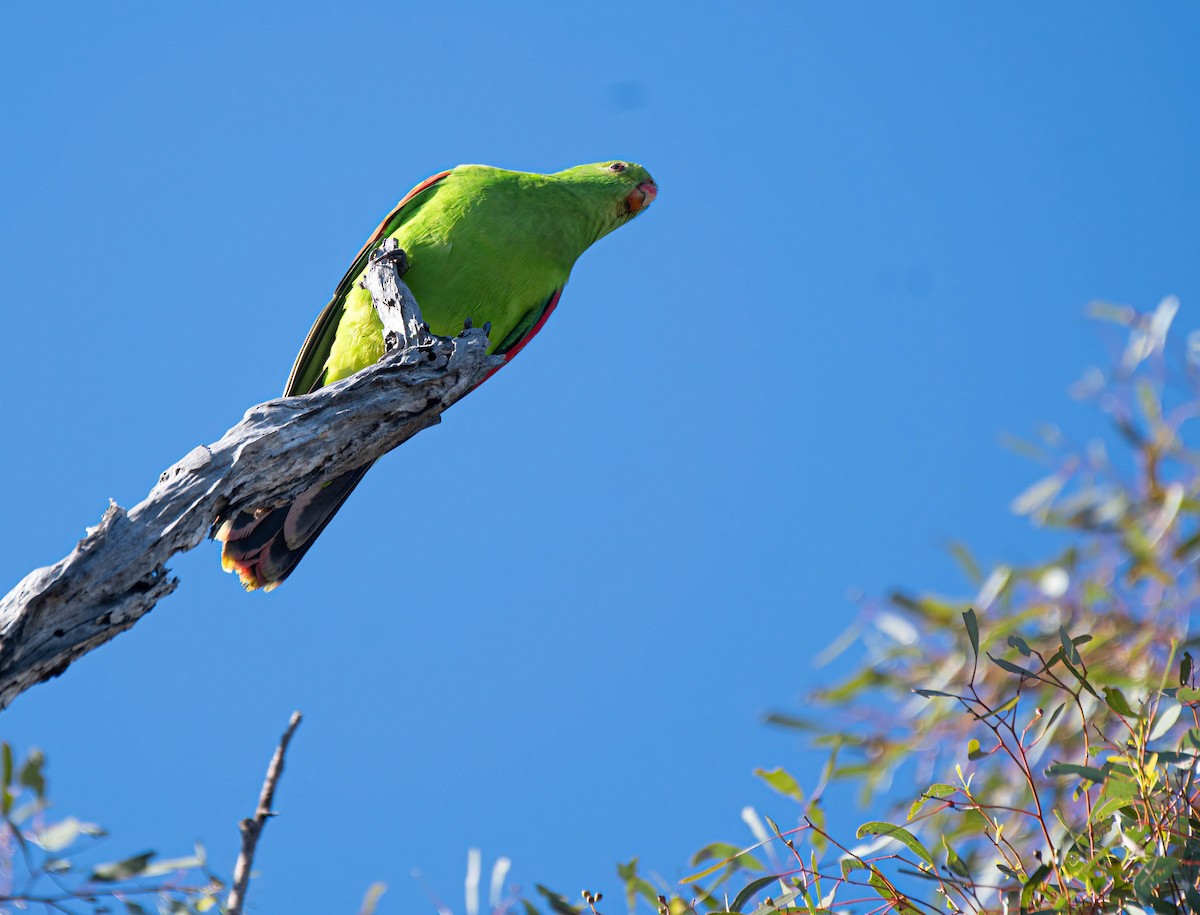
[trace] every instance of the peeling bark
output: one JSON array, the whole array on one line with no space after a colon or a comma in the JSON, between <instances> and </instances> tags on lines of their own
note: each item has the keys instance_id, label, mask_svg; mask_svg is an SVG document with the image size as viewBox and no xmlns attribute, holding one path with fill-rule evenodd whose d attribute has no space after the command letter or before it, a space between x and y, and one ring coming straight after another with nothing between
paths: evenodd
<instances>
[{"instance_id":1,"label":"peeling bark","mask_svg":"<svg viewBox=\"0 0 1200 915\"><path fill-rule=\"evenodd\" d=\"M0 710L32 685L62 673L73 661L130 627L180 585L165 566L170 557L204 541L219 515L241 509L269 508L287 502L316 483L372 461L439 421L442 413L504 362L502 357L486 355L489 343L484 329L469 329L453 339L432 336L423 322L416 301L401 278L403 255L389 238L371 262L366 280L392 346L380 362L346 379L303 396L276 399L256 405L216 443L198 446L162 474L147 498L127 512L113 503L68 556L51 566L32 571L0 601Z\"/></svg>"}]
</instances>

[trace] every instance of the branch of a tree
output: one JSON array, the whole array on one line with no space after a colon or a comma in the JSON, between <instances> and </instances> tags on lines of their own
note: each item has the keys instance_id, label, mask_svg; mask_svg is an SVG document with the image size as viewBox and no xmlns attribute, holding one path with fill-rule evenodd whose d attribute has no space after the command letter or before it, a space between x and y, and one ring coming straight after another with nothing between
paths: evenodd
<instances>
[{"instance_id":1,"label":"branch of a tree","mask_svg":"<svg viewBox=\"0 0 1200 915\"><path fill-rule=\"evenodd\" d=\"M233 883L227 901L226 909L227 915L241 915L257 844L268 818L274 815L271 809L276 788L283 771L285 755L294 732L302 720L301 712L297 711L291 715L288 727L282 737L269 765L254 816L239 822L242 844L233 875Z\"/></svg>"},{"instance_id":2,"label":"branch of a tree","mask_svg":"<svg viewBox=\"0 0 1200 915\"><path fill-rule=\"evenodd\" d=\"M198 446L164 473L146 498L128 512L113 503L68 556L51 566L32 571L0 601L0 710L30 686L62 673L73 661L132 626L179 585L164 565L173 554L191 549L204 540L218 516L238 510L267 508L287 502L313 485L374 460L440 420L441 413L503 364L502 357L488 355L485 329L468 329L454 339L430 336L410 291L400 277L403 258L392 242L371 262L366 279L383 322L390 350L378 364L307 395L268 401L251 408L242 420L214 444Z\"/></svg>"}]
</instances>

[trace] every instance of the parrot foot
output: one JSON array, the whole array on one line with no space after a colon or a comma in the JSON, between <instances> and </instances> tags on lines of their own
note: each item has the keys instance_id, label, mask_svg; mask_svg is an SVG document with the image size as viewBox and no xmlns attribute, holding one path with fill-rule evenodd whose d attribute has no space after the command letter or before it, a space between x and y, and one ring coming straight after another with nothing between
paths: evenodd
<instances>
[{"instance_id":1,"label":"parrot foot","mask_svg":"<svg viewBox=\"0 0 1200 915\"><path fill-rule=\"evenodd\" d=\"M464 321L462 331L460 334L472 329L473 329L474 325L473 319L471 317L467 317ZM491 320L484 323L483 328L485 334L490 334L492 326Z\"/></svg>"},{"instance_id":2,"label":"parrot foot","mask_svg":"<svg viewBox=\"0 0 1200 915\"><path fill-rule=\"evenodd\" d=\"M407 273L409 266L406 252L401 247L378 247L369 255L369 262L384 260L393 261L398 275L402 277Z\"/></svg>"}]
</instances>

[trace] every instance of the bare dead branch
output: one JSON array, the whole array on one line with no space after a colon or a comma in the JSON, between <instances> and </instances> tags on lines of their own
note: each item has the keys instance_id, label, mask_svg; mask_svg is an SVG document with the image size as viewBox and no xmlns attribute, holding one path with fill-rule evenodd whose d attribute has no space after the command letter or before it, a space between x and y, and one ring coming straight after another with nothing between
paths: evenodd
<instances>
[{"instance_id":1,"label":"bare dead branch","mask_svg":"<svg viewBox=\"0 0 1200 915\"><path fill-rule=\"evenodd\" d=\"M207 537L216 518L225 511L271 507L287 502L316 483L370 462L441 420L441 413L504 363L502 358L485 354L489 344L484 329L468 329L454 339L430 336L414 299L396 268L403 259L392 241L385 255L372 260L366 279L392 348L378 364L305 396L275 399L255 406L217 442L197 447L162 474L148 497L128 512L113 503L68 556L51 566L32 571L0 601L0 710L30 686L61 673L76 659L129 628L179 585L164 565L173 554L191 549Z\"/></svg>"},{"instance_id":2,"label":"bare dead branch","mask_svg":"<svg viewBox=\"0 0 1200 915\"><path fill-rule=\"evenodd\" d=\"M226 907L227 915L241 915L257 844L268 818L275 815L271 808L276 787L283 771L285 755L294 732L302 720L301 712L292 712L288 727L282 737L269 765L254 817L242 820L239 825L242 838L241 850L235 865L233 880Z\"/></svg>"}]
</instances>

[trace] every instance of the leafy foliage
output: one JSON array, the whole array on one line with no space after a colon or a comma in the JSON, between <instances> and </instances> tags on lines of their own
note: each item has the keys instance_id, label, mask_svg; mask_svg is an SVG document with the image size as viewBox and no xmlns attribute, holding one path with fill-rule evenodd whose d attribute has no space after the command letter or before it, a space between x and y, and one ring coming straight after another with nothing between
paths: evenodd
<instances>
[{"instance_id":1,"label":"leafy foliage","mask_svg":"<svg viewBox=\"0 0 1200 915\"><path fill-rule=\"evenodd\" d=\"M204 848L197 846L195 856L159 860L153 851L95 864L86 863L106 834L101 827L70 816L57 821L49 818L43 755L35 749L23 760L17 761L9 744L0 744L0 912L34 909L57 913L103 913L124 912L130 915L183 915L221 910L218 896L224 886L206 867Z\"/></svg>"},{"instance_id":2,"label":"leafy foliage","mask_svg":"<svg viewBox=\"0 0 1200 915\"><path fill-rule=\"evenodd\" d=\"M1200 912L1200 812L1195 774L1200 766L1200 715L1188 622L1200 594L1200 452L1187 438L1200 411L1200 334L1192 334L1182 352L1168 349L1167 335L1179 304L1169 297L1150 313L1098 304L1092 314L1124 331L1114 369L1089 371L1073 391L1111 419L1113 440L1074 447L1055 427L1043 429L1038 444L1017 443L1020 450L1046 466L1045 474L1012 502L1013 510L1049 532L1057 546L1043 562L985 568L963 544L951 548L971 587L959 598L900 591L865 606L836 652L861 643L866 653L850 676L810 698L811 718L776 713L772 724L809 733L831 752L828 766L810 797L785 769L755 773L799 810L794 828L752 826L760 842L746 849L716 842L697 853L683 891L653 889L632 864L620 868L630 907L643 898L665 915L693 912L933 912ZM868 804L908 796L886 819L865 823L853 848L827 833L820 806L821 789L831 780L856 784Z\"/></svg>"}]
</instances>

